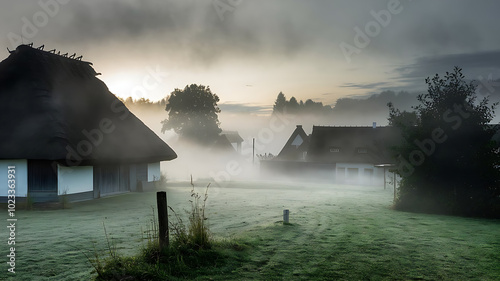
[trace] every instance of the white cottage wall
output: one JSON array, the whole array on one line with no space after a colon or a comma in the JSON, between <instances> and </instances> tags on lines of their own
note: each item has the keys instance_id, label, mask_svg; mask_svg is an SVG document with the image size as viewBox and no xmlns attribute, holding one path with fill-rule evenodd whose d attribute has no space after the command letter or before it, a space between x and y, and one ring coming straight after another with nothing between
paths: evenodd
<instances>
[{"instance_id":1,"label":"white cottage wall","mask_svg":"<svg viewBox=\"0 0 500 281\"><path fill-rule=\"evenodd\" d=\"M159 181L161 176L160 162L156 162L154 163L148 163L148 182L157 181Z\"/></svg>"},{"instance_id":2,"label":"white cottage wall","mask_svg":"<svg viewBox=\"0 0 500 281\"><path fill-rule=\"evenodd\" d=\"M26 197L28 192L28 168L26 159L18 159L14 160L0 160L0 196L4 197L8 197L8 167L11 166L15 167L15 193L16 197Z\"/></svg>"},{"instance_id":3,"label":"white cottage wall","mask_svg":"<svg viewBox=\"0 0 500 281\"><path fill-rule=\"evenodd\" d=\"M67 167L58 165L58 195L80 193L93 191L93 167L89 166Z\"/></svg>"},{"instance_id":4,"label":"white cottage wall","mask_svg":"<svg viewBox=\"0 0 500 281\"><path fill-rule=\"evenodd\" d=\"M336 163L336 171L337 183L342 184L342 183L347 184L378 185L383 185L383 169L376 167L372 164L362 163Z\"/></svg>"}]
</instances>

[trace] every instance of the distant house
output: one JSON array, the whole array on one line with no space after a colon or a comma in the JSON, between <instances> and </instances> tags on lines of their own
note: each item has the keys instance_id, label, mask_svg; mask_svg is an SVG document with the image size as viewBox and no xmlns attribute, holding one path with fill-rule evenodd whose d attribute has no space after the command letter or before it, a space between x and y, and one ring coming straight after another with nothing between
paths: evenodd
<instances>
[{"instance_id":1,"label":"distant house","mask_svg":"<svg viewBox=\"0 0 500 281\"><path fill-rule=\"evenodd\" d=\"M152 131L126 108L124 104L113 95L102 81L97 78L91 63L57 54L53 51L45 51L21 44L0 65L0 172L0 181L7 183L7 166L15 166L16 184L16 197L25 197L29 194L34 201L53 201L65 193L70 200L85 200L113 194L134 191L160 179L160 162L176 158L175 152ZM0 198L5 199L8 193L6 185L1 185Z\"/></svg>"},{"instance_id":2,"label":"distant house","mask_svg":"<svg viewBox=\"0 0 500 281\"><path fill-rule=\"evenodd\" d=\"M381 165L394 163L390 147L396 145L400 137L395 129L391 127L342 127L314 126L311 135L307 136L301 126L297 127L276 159L261 162L261 171L265 175L269 176L277 173L288 176L346 184L372 184L376 185L383 184L384 169Z\"/></svg>"},{"instance_id":3,"label":"distant house","mask_svg":"<svg viewBox=\"0 0 500 281\"><path fill-rule=\"evenodd\" d=\"M314 126L308 152L308 161L326 163L330 164L335 167L333 172L337 183L358 184L378 184L383 183L384 168L379 166L386 164L394 164L395 160L390 148L398 144L400 139L400 135L396 129L392 127L330 127Z\"/></svg>"},{"instance_id":4,"label":"distant house","mask_svg":"<svg viewBox=\"0 0 500 281\"><path fill-rule=\"evenodd\" d=\"M240 155L241 153L241 143L243 142L243 138L235 131L223 131L218 137L211 149L213 152L230 153L228 154Z\"/></svg>"},{"instance_id":5,"label":"distant house","mask_svg":"<svg viewBox=\"0 0 500 281\"><path fill-rule=\"evenodd\" d=\"M216 140L211 149L212 152L221 153L225 153L236 154L237 152L235 148L233 146L228 139L226 135L219 135Z\"/></svg>"},{"instance_id":6,"label":"distant house","mask_svg":"<svg viewBox=\"0 0 500 281\"><path fill-rule=\"evenodd\" d=\"M241 145L244 140L243 139L239 134L237 131L223 131L221 134L222 137L223 135L234 148L240 155L241 153Z\"/></svg>"}]
</instances>

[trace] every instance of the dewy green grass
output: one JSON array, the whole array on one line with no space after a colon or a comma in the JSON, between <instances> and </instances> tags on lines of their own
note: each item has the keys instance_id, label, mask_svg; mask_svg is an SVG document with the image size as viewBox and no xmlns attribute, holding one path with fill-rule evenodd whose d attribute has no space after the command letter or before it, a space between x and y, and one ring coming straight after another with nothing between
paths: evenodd
<instances>
[{"instance_id":1,"label":"dewy green grass","mask_svg":"<svg viewBox=\"0 0 500 281\"><path fill-rule=\"evenodd\" d=\"M199 280L250 280L358 280L362 279L383 280L500 280L500 221L399 212L391 209L392 191L377 187L336 186L303 183L238 182L228 184L226 188L210 187L205 215L214 239L228 242L217 250L225 262L200 268L195 272ZM108 249L103 227L105 222L107 234L121 257L139 255L144 245L142 232L151 217L151 206L155 207L156 193L131 193L123 195L73 204L71 209L36 211L17 210L16 263L16 280L90 280L92 268L82 251L92 254L94 242L97 251L104 255ZM167 191L168 204L176 210L190 209L186 200L190 195L191 187L187 184L170 183ZM290 209L290 225L282 225L283 209ZM196 183L202 193L206 183ZM179 214L187 221L187 216L180 210ZM5 236L5 228L0 234ZM1 274L0 279L7 275Z\"/></svg>"}]
</instances>

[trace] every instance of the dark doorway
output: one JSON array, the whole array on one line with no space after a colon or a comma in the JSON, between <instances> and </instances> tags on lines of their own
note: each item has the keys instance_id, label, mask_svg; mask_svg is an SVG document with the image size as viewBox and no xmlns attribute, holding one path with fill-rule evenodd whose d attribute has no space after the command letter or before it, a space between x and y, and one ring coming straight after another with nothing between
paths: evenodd
<instances>
[{"instance_id":1,"label":"dark doorway","mask_svg":"<svg viewBox=\"0 0 500 281\"><path fill-rule=\"evenodd\" d=\"M57 165L52 165L53 161L43 160L28 160L28 192L30 196L33 200L37 202L52 201L58 201L58 192Z\"/></svg>"}]
</instances>

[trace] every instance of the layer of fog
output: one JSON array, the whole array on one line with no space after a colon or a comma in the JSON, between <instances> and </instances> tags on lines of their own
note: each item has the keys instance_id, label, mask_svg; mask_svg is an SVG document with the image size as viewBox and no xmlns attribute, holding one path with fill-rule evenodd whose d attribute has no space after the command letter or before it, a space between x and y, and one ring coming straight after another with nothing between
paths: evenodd
<instances>
[{"instance_id":1,"label":"layer of fog","mask_svg":"<svg viewBox=\"0 0 500 281\"><path fill-rule=\"evenodd\" d=\"M214 150L210 147L202 147L180 139L176 133L172 131L161 132L162 126L161 121L168 117L168 113L160 108L156 110L131 108L132 112L136 115L177 153L178 159L162 162L162 172L166 174L169 180L188 180L191 175L196 179L213 179L219 182L241 179L255 179L260 177L259 164L259 155L278 155L297 125L301 125L307 134L311 134L314 126L372 126L373 121L379 126L387 126L388 109L386 105L388 101L393 101L398 108L409 109L409 100L414 100L415 96L406 93L400 96L394 93L384 93L365 99L340 99L334 114L318 116L312 115L265 115L249 112L220 112L219 117L222 131L237 131L243 140L240 153L227 153Z\"/></svg>"},{"instance_id":2,"label":"layer of fog","mask_svg":"<svg viewBox=\"0 0 500 281\"><path fill-rule=\"evenodd\" d=\"M191 175L196 179L211 179L221 182L242 179L258 179L261 175L259 165L259 155L278 155L281 150L297 126L301 124L307 135L312 133L313 126L372 126L374 121L379 126L387 126L389 112L387 102L393 102L396 108L403 110L412 110L412 106L417 105L417 93L397 92L386 91L364 99L344 98L337 101L332 114L324 115L275 115L249 111L242 113L241 109L237 111L222 111L219 115L222 131L237 131L243 140L240 153L227 153L215 150L210 147L202 147L180 139L176 133L172 131L161 132L162 126L161 121L168 117L168 113L160 108L153 110L149 108L145 110L131 108L132 112L136 115L177 153L178 159L162 162L162 172L166 174L169 180L189 180ZM498 117L492 121L498 123Z\"/></svg>"}]
</instances>

